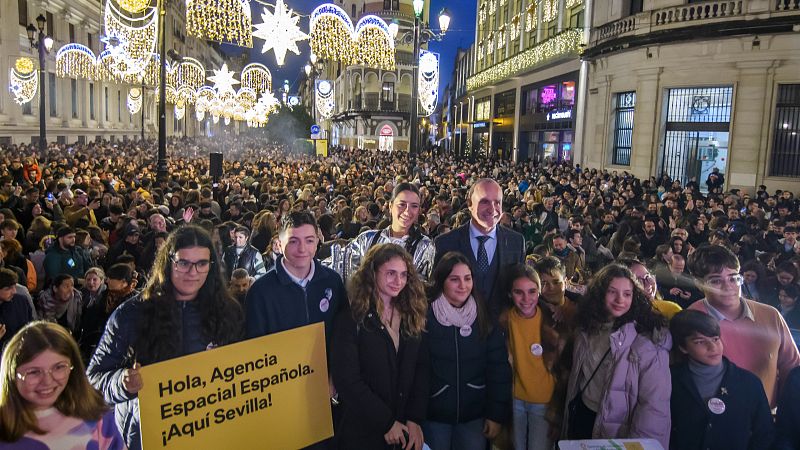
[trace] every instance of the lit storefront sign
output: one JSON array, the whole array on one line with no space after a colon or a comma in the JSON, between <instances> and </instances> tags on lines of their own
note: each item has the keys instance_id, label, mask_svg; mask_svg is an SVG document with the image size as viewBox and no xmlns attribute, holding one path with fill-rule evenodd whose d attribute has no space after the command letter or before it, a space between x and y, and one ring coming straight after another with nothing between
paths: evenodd
<instances>
[{"instance_id":1,"label":"lit storefront sign","mask_svg":"<svg viewBox=\"0 0 800 450\"><path fill-rule=\"evenodd\" d=\"M572 120L572 109L568 109L566 110L556 110L548 112L546 116L547 121L562 120Z\"/></svg>"}]
</instances>

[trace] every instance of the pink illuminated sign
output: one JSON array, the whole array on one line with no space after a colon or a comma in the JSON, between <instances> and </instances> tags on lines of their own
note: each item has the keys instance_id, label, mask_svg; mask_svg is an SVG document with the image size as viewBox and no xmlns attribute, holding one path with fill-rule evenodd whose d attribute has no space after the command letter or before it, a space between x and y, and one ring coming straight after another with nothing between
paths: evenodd
<instances>
[{"instance_id":1,"label":"pink illuminated sign","mask_svg":"<svg viewBox=\"0 0 800 450\"><path fill-rule=\"evenodd\" d=\"M557 96L556 85L550 85L540 88L540 99L542 104L549 104L556 100Z\"/></svg>"}]
</instances>

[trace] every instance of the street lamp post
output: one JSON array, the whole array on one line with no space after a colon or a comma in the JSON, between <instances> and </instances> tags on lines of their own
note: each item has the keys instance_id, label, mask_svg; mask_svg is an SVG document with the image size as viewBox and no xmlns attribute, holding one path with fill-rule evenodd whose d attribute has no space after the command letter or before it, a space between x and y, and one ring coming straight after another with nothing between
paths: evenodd
<instances>
[{"instance_id":1,"label":"street lamp post","mask_svg":"<svg viewBox=\"0 0 800 450\"><path fill-rule=\"evenodd\" d=\"M418 86L420 50L422 44L435 40L441 40L449 27L450 21L450 16L447 10L443 9L438 15L439 27L439 33L431 30L428 24L421 22L425 0L412 0L415 14L414 29L404 34L400 41L407 44L413 43L412 84L412 96L409 125L409 176L413 178L413 170L415 165L419 136L418 109ZM397 34L398 28L394 23L390 28L393 34Z\"/></svg>"},{"instance_id":2,"label":"street lamp post","mask_svg":"<svg viewBox=\"0 0 800 450\"><path fill-rule=\"evenodd\" d=\"M168 170L166 156L166 35L165 30L166 20L166 0L160 0L159 17L160 22L159 29L160 48L159 55L159 107L158 111L159 117L158 148L157 175L158 182L168 179Z\"/></svg>"},{"instance_id":3,"label":"street lamp post","mask_svg":"<svg viewBox=\"0 0 800 450\"><path fill-rule=\"evenodd\" d=\"M40 121L39 144L39 149L40 157L43 156L47 146L46 137L45 89L46 57L53 45L53 39L49 35L45 34L46 17L40 13L36 19L37 25L29 24L26 28L27 36L29 40L31 47L38 50L39 68L39 116Z\"/></svg>"}]
</instances>

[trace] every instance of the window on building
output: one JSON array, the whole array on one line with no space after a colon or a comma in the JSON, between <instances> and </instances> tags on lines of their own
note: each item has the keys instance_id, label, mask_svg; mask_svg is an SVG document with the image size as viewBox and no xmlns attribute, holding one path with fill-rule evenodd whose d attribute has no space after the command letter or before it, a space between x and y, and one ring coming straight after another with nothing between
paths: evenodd
<instances>
[{"instance_id":1,"label":"window on building","mask_svg":"<svg viewBox=\"0 0 800 450\"><path fill-rule=\"evenodd\" d=\"M622 92L615 95L614 130L612 153L612 164L626 166L630 165L631 156L636 94L635 92Z\"/></svg>"},{"instance_id":2,"label":"window on building","mask_svg":"<svg viewBox=\"0 0 800 450\"><path fill-rule=\"evenodd\" d=\"M585 11L582 5L577 7L570 10L569 15L569 28L583 28L584 24Z\"/></svg>"},{"instance_id":3,"label":"window on building","mask_svg":"<svg viewBox=\"0 0 800 450\"><path fill-rule=\"evenodd\" d=\"M382 88L382 95L381 102L393 103L395 98L394 93L394 82L384 82Z\"/></svg>"},{"instance_id":4,"label":"window on building","mask_svg":"<svg viewBox=\"0 0 800 450\"><path fill-rule=\"evenodd\" d=\"M20 25L24 27L29 24L28 19L28 9L27 0L18 0L18 12L19 16L18 20Z\"/></svg>"},{"instance_id":5,"label":"window on building","mask_svg":"<svg viewBox=\"0 0 800 450\"><path fill-rule=\"evenodd\" d=\"M88 33L87 36L87 47L93 50L93 35L92 33Z\"/></svg>"},{"instance_id":6,"label":"window on building","mask_svg":"<svg viewBox=\"0 0 800 450\"><path fill-rule=\"evenodd\" d=\"M629 13L631 14L635 14L639 13L643 11L643 0L629 0Z\"/></svg>"},{"instance_id":7,"label":"window on building","mask_svg":"<svg viewBox=\"0 0 800 450\"><path fill-rule=\"evenodd\" d=\"M118 121L121 122L121 106L122 102L121 101L121 91L118 90L118 97L117 101L118 111Z\"/></svg>"},{"instance_id":8,"label":"window on building","mask_svg":"<svg viewBox=\"0 0 800 450\"><path fill-rule=\"evenodd\" d=\"M511 90L495 95L495 106L494 117L506 116L514 115L515 109L515 104L516 94L515 90Z\"/></svg>"},{"instance_id":9,"label":"window on building","mask_svg":"<svg viewBox=\"0 0 800 450\"><path fill-rule=\"evenodd\" d=\"M89 87L89 102L90 120L95 120L95 105L94 84L90 82Z\"/></svg>"},{"instance_id":10,"label":"window on building","mask_svg":"<svg viewBox=\"0 0 800 450\"><path fill-rule=\"evenodd\" d=\"M800 177L800 84L783 84L778 86L778 95L776 105L774 132L770 162L770 175L784 177Z\"/></svg>"},{"instance_id":11,"label":"window on building","mask_svg":"<svg viewBox=\"0 0 800 450\"><path fill-rule=\"evenodd\" d=\"M351 15L354 19L356 15L356 5L354 4L352 5L351 6Z\"/></svg>"},{"instance_id":12,"label":"window on building","mask_svg":"<svg viewBox=\"0 0 800 450\"><path fill-rule=\"evenodd\" d=\"M51 12L46 12L46 32L47 34L55 39L56 38L54 28L55 23L54 16Z\"/></svg>"},{"instance_id":13,"label":"window on building","mask_svg":"<svg viewBox=\"0 0 800 450\"><path fill-rule=\"evenodd\" d=\"M392 0L392 10L395 11L399 11L400 9L399 4L399 0Z\"/></svg>"},{"instance_id":14,"label":"window on building","mask_svg":"<svg viewBox=\"0 0 800 450\"><path fill-rule=\"evenodd\" d=\"M74 42L76 41L75 36L75 25L70 23L68 27L69 31L69 36L70 42Z\"/></svg>"},{"instance_id":15,"label":"window on building","mask_svg":"<svg viewBox=\"0 0 800 450\"><path fill-rule=\"evenodd\" d=\"M25 115L32 115L32 102L27 102L22 105L22 113Z\"/></svg>"},{"instance_id":16,"label":"window on building","mask_svg":"<svg viewBox=\"0 0 800 450\"><path fill-rule=\"evenodd\" d=\"M391 8L391 0L384 0L383 5L383 9L386 10L390 10Z\"/></svg>"},{"instance_id":17,"label":"window on building","mask_svg":"<svg viewBox=\"0 0 800 450\"><path fill-rule=\"evenodd\" d=\"M48 83L49 105L49 109L50 117L57 117L57 102L56 81L56 77L54 73L48 73Z\"/></svg>"},{"instance_id":18,"label":"window on building","mask_svg":"<svg viewBox=\"0 0 800 450\"><path fill-rule=\"evenodd\" d=\"M77 120L78 116L78 112L77 91L77 79L70 79L71 95L71 104L72 118Z\"/></svg>"},{"instance_id":19,"label":"window on building","mask_svg":"<svg viewBox=\"0 0 800 450\"><path fill-rule=\"evenodd\" d=\"M108 87L104 87L104 116L106 121L109 121L109 96Z\"/></svg>"},{"instance_id":20,"label":"window on building","mask_svg":"<svg viewBox=\"0 0 800 450\"><path fill-rule=\"evenodd\" d=\"M491 119L491 101L489 97L485 97L476 101L475 114L475 121L485 121Z\"/></svg>"}]
</instances>

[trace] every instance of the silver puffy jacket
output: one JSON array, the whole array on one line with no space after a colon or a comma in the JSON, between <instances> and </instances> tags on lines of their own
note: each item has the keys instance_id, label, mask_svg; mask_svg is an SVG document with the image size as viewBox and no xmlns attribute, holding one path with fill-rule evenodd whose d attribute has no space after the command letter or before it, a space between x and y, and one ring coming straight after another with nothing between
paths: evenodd
<instances>
[{"instance_id":1,"label":"silver puffy jacket","mask_svg":"<svg viewBox=\"0 0 800 450\"><path fill-rule=\"evenodd\" d=\"M394 238L390 236L389 228L381 230L367 230L345 245L334 244L331 249L331 256L323 261L324 265L336 271L346 281L358 268L364 257L372 244L393 243L405 248L409 235L399 238ZM413 257L414 264L423 281L428 279L432 271L435 253L435 248L433 242L428 236L422 235L415 247ZM375 240L376 233L380 233L379 237Z\"/></svg>"}]
</instances>

